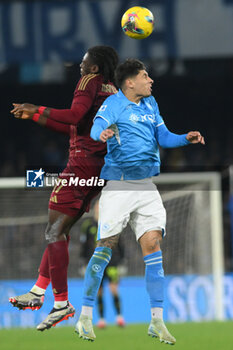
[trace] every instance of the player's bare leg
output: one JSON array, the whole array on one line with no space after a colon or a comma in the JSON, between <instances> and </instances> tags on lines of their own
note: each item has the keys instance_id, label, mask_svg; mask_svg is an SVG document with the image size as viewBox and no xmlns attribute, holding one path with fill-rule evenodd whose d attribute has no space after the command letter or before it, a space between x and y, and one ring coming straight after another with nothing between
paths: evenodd
<instances>
[{"instance_id":1,"label":"player's bare leg","mask_svg":"<svg viewBox=\"0 0 233 350\"><path fill-rule=\"evenodd\" d=\"M162 239L162 232L154 230L145 233L139 240L141 246L144 259L146 266L145 274L147 291L150 297L151 307L151 322L148 329L148 335L158 338L162 342L172 345L176 344L176 339L170 334L164 323L163 318L163 305L164 283L164 273L162 265L162 253L160 247L160 243Z\"/></svg>"}]
</instances>

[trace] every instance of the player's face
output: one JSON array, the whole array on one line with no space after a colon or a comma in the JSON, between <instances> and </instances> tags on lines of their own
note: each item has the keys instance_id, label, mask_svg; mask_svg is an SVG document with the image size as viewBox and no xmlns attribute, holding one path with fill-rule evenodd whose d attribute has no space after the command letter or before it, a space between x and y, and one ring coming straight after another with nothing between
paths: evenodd
<instances>
[{"instance_id":1,"label":"player's face","mask_svg":"<svg viewBox=\"0 0 233 350\"><path fill-rule=\"evenodd\" d=\"M140 72L132 79L133 83L133 89L135 96L141 98L150 96L152 92L152 88L153 80L149 77L147 72L144 70L140 70Z\"/></svg>"},{"instance_id":2,"label":"player's face","mask_svg":"<svg viewBox=\"0 0 233 350\"><path fill-rule=\"evenodd\" d=\"M87 52L84 56L80 65L80 70L81 76L83 76L94 72L93 67L95 67L97 66L92 64L94 63L92 63L90 57L88 53Z\"/></svg>"}]
</instances>

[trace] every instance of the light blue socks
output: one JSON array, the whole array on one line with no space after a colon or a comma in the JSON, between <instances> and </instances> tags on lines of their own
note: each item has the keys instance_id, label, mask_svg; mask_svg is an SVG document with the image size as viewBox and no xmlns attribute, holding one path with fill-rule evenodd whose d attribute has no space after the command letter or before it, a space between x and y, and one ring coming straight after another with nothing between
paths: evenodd
<instances>
[{"instance_id":1,"label":"light blue socks","mask_svg":"<svg viewBox=\"0 0 233 350\"><path fill-rule=\"evenodd\" d=\"M85 306L94 307L95 302L100 285L103 277L104 271L110 260L112 255L112 249L105 247L97 247L94 252L90 260L86 269L85 277L84 282L84 290L83 305Z\"/></svg>"},{"instance_id":2,"label":"light blue socks","mask_svg":"<svg viewBox=\"0 0 233 350\"><path fill-rule=\"evenodd\" d=\"M164 272L162 264L162 254L161 249L160 251L150 254L144 257L144 261L146 266L145 269L146 288L149 295L151 308L157 307L159 308L163 308L164 294Z\"/></svg>"}]
</instances>

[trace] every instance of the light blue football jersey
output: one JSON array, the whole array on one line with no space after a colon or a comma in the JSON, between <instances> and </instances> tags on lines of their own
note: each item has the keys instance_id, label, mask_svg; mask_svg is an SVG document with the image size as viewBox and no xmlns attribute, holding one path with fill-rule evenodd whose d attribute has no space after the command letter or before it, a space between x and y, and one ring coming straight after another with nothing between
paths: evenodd
<instances>
[{"instance_id":1,"label":"light blue football jersey","mask_svg":"<svg viewBox=\"0 0 233 350\"><path fill-rule=\"evenodd\" d=\"M158 105L153 96L142 98L139 104L132 102L125 97L120 89L119 92L107 98L97 112L96 117L101 117L108 123L109 127L114 130L115 134L112 138L107 141L107 154L105 157L105 164L102 169L100 177L109 180L130 180L147 178L159 174L160 170L160 157L158 145L156 138L157 128L165 122L160 115Z\"/></svg>"}]
</instances>

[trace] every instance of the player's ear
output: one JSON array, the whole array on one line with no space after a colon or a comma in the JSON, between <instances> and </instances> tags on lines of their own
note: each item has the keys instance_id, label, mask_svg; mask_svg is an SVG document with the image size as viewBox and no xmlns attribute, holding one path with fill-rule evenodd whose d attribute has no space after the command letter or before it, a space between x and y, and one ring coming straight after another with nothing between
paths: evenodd
<instances>
[{"instance_id":1,"label":"player's ear","mask_svg":"<svg viewBox=\"0 0 233 350\"><path fill-rule=\"evenodd\" d=\"M134 84L132 79L128 78L129 79L126 79L125 83L126 87L131 88L129 89L133 88Z\"/></svg>"},{"instance_id":2,"label":"player's ear","mask_svg":"<svg viewBox=\"0 0 233 350\"><path fill-rule=\"evenodd\" d=\"M99 66L95 64L96 65L92 65L90 70L92 71L90 72L95 74L99 72Z\"/></svg>"}]
</instances>

